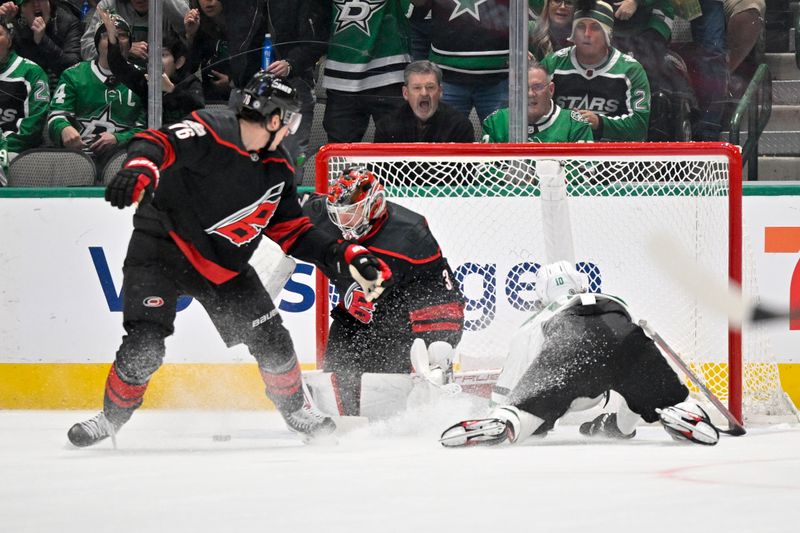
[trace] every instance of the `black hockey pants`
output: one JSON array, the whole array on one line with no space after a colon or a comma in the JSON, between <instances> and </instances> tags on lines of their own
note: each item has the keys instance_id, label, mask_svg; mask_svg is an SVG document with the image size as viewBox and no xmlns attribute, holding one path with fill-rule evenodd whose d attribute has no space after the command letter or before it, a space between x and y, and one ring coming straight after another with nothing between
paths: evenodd
<instances>
[{"instance_id":1,"label":"black hockey pants","mask_svg":"<svg viewBox=\"0 0 800 533\"><path fill-rule=\"evenodd\" d=\"M177 300L180 295L193 296L202 304L227 346L245 343L257 361L270 398L282 412L289 412L301 407L303 402L299 367L291 339L273 303L254 270L250 268L224 284L215 285L203 278L168 237L154 236L139 230L134 230L123 267L123 325L126 331L107 382L104 402L106 414L116 422L125 422L139 405L150 377L161 366L165 353L165 338L173 333Z\"/></svg>"},{"instance_id":2,"label":"black hockey pants","mask_svg":"<svg viewBox=\"0 0 800 533\"><path fill-rule=\"evenodd\" d=\"M564 313L555 317L544 326L546 339L540 355L530 366L510 395L510 401L516 406L546 421L535 433L540 434L551 429L556 421L567 412L573 400L577 398L596 398L612 389L624 397L630 409L640 415L646 422L655 422L658 416L654 409L673 405L686 399L688 392L651 339L621 311L585 315Z\"/></svg>"}]
</instances>

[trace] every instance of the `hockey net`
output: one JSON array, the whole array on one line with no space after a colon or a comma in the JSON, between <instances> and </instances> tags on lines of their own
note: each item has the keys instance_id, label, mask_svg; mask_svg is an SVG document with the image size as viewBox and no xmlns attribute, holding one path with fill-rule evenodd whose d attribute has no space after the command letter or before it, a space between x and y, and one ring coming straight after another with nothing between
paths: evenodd
<instances>
[{"instance_id":1,"label":"hockey net","mask_svg":"<svg viewBox=\"0 0 800 533\"><path fill-rule=\"evenodd\" d=\"M537 160L559 160L564 167L577 269L589 275L591 291L603 291L623 298L638 317L649 321L739 419L748 422L788 410L768 342L755 331L738 332L729 329L726 317L711 311L662 270L646 250L653 235L667 233L695 257L698 264L722 280L743 281L744 291L757 292L754 274L742 280L741 160L738 148L722 143L663 144L659 143L542 144L359 144L326 146L317 155L317 190L326 190L328 181L350 165L363 165L375 172L386 186L388 198L425 216L467 299L465 333L457 349L461 371L501 368L511 335L533 310L533 274L546 261ZM322 353L327 332L329 297L337 299L321 275L318 280L318 359Z\"/></svg>"}]
</instances>

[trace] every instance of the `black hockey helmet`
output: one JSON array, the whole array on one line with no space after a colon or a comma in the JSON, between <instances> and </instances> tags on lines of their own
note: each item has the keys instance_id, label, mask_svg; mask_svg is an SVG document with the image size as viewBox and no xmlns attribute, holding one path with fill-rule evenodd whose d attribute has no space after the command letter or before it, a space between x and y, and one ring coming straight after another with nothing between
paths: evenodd
<instances>
[{"instance_id":1,"label":"black hockey helmet","mask_svg":"<svg viewBox=\"0 0 800 533\"><path fill-rule=\"evenodd\" d=\"M131 34L131 27L120 15L111 13L110 16L118 33L124 33ZM105 24L101 22L95 32L94 39L95 47L97 48L102 34L106 33L106 29Z\"/></svg>"},{"instance_id":2,"label":"black hockey helmet","mask_svg":"<svg viewBox=\"0 0 800 533\"><path fill-rule=\"evenodd\" d=\"M286 79L261 70L254 75L242 91L242 98L237 110L238 115L250 120L265 121L277 112L283 124L289 127L289 133L295 133L300 123L302 117L300 113L300 101L296 90L287 83Z\"/></svg>"}]
</instances>

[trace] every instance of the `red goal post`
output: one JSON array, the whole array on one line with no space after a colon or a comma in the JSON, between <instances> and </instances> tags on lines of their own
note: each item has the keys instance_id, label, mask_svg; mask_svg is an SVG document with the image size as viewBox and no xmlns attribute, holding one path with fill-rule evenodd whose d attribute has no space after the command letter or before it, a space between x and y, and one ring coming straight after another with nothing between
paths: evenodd
<instances>
[{"instance_id":1,"label":"red goal post","mask_svg":"<svg viewBox=\"0 0 800 533\"><path fill-rule=\"evenodd\" d=\"M576 253L602 281L630 292L650 293L671 282L659 278L653 282L657 267L648 264L640 241L601 244L604 240L628 231L646 231L651 221L685 235L699 261L709 254L717 274L742 284L742 162L739 148L727 143L446 144L405 143L383 144L326 144L316 155L316 191L327 191L328 181L348 165L366 165L376 172L387 188L389 200L400 202L426 216L455 272L459 267L456 247L480 248L476 230L466 236L451 232L449 227L462 227L478 216L486 216L478 224L486 230L487 247L501 246L495 243L500 233L535 234L538 222L535 217L520 223L518 232L508 231L517 221L538 210L534 206L538 194L535 164L540 159L557 159L565 165L571 203L574 196L579 206L572 211ZM711 331L709 312L689 295L681 295L686 301L672 311L672 315L688 315L689 326L678 320L670 330L671 315L651 316L662 311L659 306L653 306L646 317L680 351L727 351L726 361L707 361L704 356L689 358L694 369L709 369L708 386L727 403L734 416L742 421L742 338L740 332L729 327L724 317L727 340L704 348L706 330ZM329 325L329 292L327 280L318 270L316 282L317 366L322 366ZM515 249L508 263L522 268L518 279L522 296L530 285L519 280L535 268L530 257L539 251L519 250L511 240L504 249ZM502 323L502 333L494 333L496 339L504 338L520 321L499 318L503 312L498 299L492 326L481 329L480 334ZM613 274L615 268L639 276L626 287L624 276ZM525 309L525 297L512 303L512 314ZM671 303L678 290L674 285L660 301ZM637 311L636 298L623 292L619 293ZM602 247L587 258L581 252L596 246ZM692 328L687 340L673 340ZM500 265L492 260L476 261L482 265ZM580 202L587 203L586 214L582 216ZM483 347L500 343L481 340ZM611 250L612 257L603 257L605 249ZM434 201L444 209L430 209ZM629 257L624 268L616 268ZM499 282L491 289L499 293ZM640 208L635 204L650 201ZM695 215L695 222L685 220Z\"/></svg>"}]
</instances>

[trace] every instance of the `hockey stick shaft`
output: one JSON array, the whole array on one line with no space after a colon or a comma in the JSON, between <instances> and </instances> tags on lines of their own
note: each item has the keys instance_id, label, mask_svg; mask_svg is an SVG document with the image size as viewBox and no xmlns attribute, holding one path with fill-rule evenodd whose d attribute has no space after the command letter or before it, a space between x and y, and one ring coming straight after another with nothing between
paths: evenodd
<instances>
[{"instance_id":1,"label":"hockey stick shaft","mask_svg":"<svg viewBox=\"0 0 800 533\"><path fill-rule=\"evenodd\" d=\"M688 291L709 306L727 315L732 327L740 329L743 324L761 322L771 320L800 320L800 308L792 309L787 311L770 308L751 301L744 297L738 284L730 283L726 286L707 269L701 267L668 233L653 235L648 244L650 254L658 263L663 268Z\"/></svg>"},{"instance_id":2,"label":"hockey stick shaft","mask_svg":"<svg viewBox=\"0 0 800 533\"><path fill-rule=\"evenodd\" d=\"M639 325L647 334L661 349L684 373L701 392L728 421L730 428L729 430L720 430L721 432L736 436L744 435L746 431L742 425L728 409L705 385L674 350L669 345L645 320L640 320Z\"/></svg>"}]
</instances>

